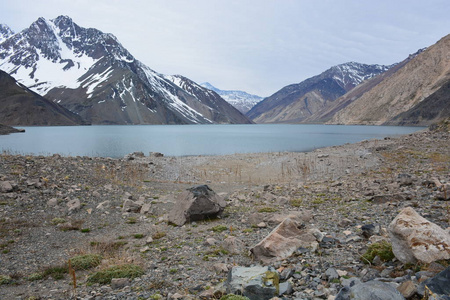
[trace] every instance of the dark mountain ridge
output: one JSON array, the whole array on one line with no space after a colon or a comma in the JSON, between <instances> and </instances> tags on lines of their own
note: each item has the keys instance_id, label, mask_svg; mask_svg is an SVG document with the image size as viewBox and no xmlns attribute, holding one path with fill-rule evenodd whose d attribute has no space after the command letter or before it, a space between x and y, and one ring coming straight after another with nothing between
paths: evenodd
<instances>
[{"instance_id":1,"label":"dark mountain ridge","mask_svg":"<svg viewBox=\"0 0 450 300\"><path fill-rule=\"evenodd\" d=\"M15 126L18 125L24 126L49 125L84 125L85 123L79 116L56 104L48 100L15 81L15 79L6 73L0 70L0 119L2 124Z\"/></svg>"}]
</instances>

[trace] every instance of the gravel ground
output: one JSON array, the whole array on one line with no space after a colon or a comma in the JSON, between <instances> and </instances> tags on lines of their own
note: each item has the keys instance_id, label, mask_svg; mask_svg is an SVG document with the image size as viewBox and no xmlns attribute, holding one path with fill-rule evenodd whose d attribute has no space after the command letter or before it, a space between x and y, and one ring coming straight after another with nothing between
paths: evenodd
<instances>
[{"instance_id":1,"label":"gravel ground","mask_svg":"<svg viewBox=\"0 0 450 300\"><path fill-rule=\"evenodd\" d=\"M449 227L449 201L442 201L442 192L432 184L435 180L450 185L450 166L449 133L425 131L390 139L365 141L355 144L326 148L307 153L266 153L219 156L159 157L139 157L135 155L133 160L83 157L0 155L0 182L10 181L13 191L0 193L0 277L9 279L0 288L0 299L158 299L157 293L165 298L196 299L209 291L217 291L227 276L226 270L234 266L249 266L256 263L247 251L271 232L276 225L269 220L274 216L300 211L314 217L307 225L318 229L330 243L322 243L317 251L299 253L273 265L281 271L291 270L292 293L285 299L326 299L339 291L345 278L354 276L364 280L381 277L391 281L409 272L396 260L375 266L364 264L360 258L372 241L362 236L361 226L371 223L380 227L379 237L386 236L386 227L403 207L412 206L424 217L444 228ZM207 184L217 193L226 198L228 205L222 218L175 227L167 224L167 216L181 191L199 184ZM102 284L87 285L87 277L96 271L116 264L135 264L143 268L145 274L121 286ZM102 254L101 264L93 269L76 271L77 288L73 289L73 280L67 273L60 280L51 275L32 278L52 267L63 265L77 254ZM148 213L124 212L122 205L127 198L151 205ZM324 274L330 267L346 273L338 281L330 282ZM78 201L81 207L71 210L67 204ZM229 236L235 237L235 244L229 244ZM402 174L411 181L404 185Z\"/></svg>"}]
</instances>

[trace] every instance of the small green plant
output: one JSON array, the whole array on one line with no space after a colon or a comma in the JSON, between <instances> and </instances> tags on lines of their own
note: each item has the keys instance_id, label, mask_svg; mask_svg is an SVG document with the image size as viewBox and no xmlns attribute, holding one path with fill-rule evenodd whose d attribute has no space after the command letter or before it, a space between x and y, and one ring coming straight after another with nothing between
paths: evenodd
<instances>
[{"instance_id":1,"label":"small green plant","mask_svg":"<svg viewBox=\"0 0 450 300\"><path fill-rule=\"evenodd\" d=\"M247 229L243 229L242 232L245 233L250 233L254 232L254 229L252 228L245 228Z\"/></svg>"},{"instance_id":2,"label":"small green plant","mask_svg":"<svg viewBox=\"0 0 450 300\"><path fill-rule=\"evenodd\" d=\"M212 231L215 232L222 232L228 230L228 227L224 225L218 225L216 226L211 228Z\"/></svg>"},{"instance_id":3,"label":"small green plant","mask_svg":"<svg viewBox=\"0 0 450 300\"><path fill-rule=\"evenodd\" d=\"M265 207L258 209L258 212L262 213L266 212L267 213L277 212L278 210L278 209L271 207Z\"/></svg>"},{"instance_id":4,"label":"small green plant","mask_svg":"<svg viewBox=\"0 0 450 300\"><path fill-rule=\"evenodd\" d=\"M291 206L295 207L299 207L301 206L303 201L301 200L303 199L298 198L296 199L291 199L289 203L290 203Z\"/></svg>"},{"instance_id":5,"label":"small green plant","mask_svg":"<svg viewBox=\"0 0 450 300\"><path fill-rule=\"evenodd\" d=\"M137 223L137 218L135 217L129 217L126 222L128 224L133 224Z\"/></svg>"},{"instance_id":6,"label":"small green plant","mask_svg":"<svg viewBox=\"0 0 450 300\"><path fill-rule=\"evenodd\" d=\"M139 239L141 239L146 235L142 234L134 234L134 238Z\"/></svg>"},{"instance_id":7,"label":"small green plant","mask_svg":"<svg viewBox=\"0 0 450 300\"><path fill-rule=\"evenodd\" d=\"M57 218L53 218L51 221L52 224L55 225L61 224L66 222L67 221L63 218L61 218L55 217Z\"/></svg>"},{"instance_id":8,"label":"small green plant","mask_svg":"<svg viewBox=\"0 0 450 300\"><path fill-rule=\"evenodd\" d=\"M178 273L177 272L178 270L174 268L172 269L171 269L168 271L172 274Z\"/></svg>"},{"instance_id":9,"label":"small green plant","mask_svg":"<svg viewBox=\"0 0 450 300\"><path fill-rule=\"evenodd\" d=\"M0 275L0 285L4 285L12 283L12 278L10 276L6 275Z\"/></svg>"},{"instance_id":10,"label":"small green plant","mask_svg":"<svg viewBox=\"0 0 450 300\"><path fill-rule=\"evenodd\" d=\"M375 256L379 256L382 261L390 261L395 257L392 251L392 245L386 241L385 242L384 240L379 242L371 244L366 252L366 253L361 256L362 261L366 263L371 263L375 257Z\"/></svg>"},{"instance_id":11,"label":"small green plant","mask_svg":"<svg viewBox=\"0 0 450 300\"><path fill-rule=\"evenodd\" d=\"M43 277L46 278L50 276L54 279L56 280L63 279L65 274L68 273L68 267L65 265L60 265L58 266L50 266L44 269L44 270L42 273Z\"/></svg>"},{"instance_id":12,"label":"small green plant","mask_svg":"<svg viewBox=\"0 0 450 300\"><path fill-rule=\"evenodd\" d=\"M83 233L89 233L91 231L90 228L83 228L79 230Z\"/></svg>"},{"instance_id":13,"label":"small green plant","mask_svg":"<svg viewBox=\"0 0 450 300\"><path fill-rule=\"evenodd\" d=\"M159 293L155 294L151 296L150 297L149 299L155 300L159 300L164 298L159 294L157 294Z\"/></svg>"},{"instance_id":14,"label":"small green plant","mask_svg":"<svg viewBox=\"0 0 450 300\"><path fill-rule=\"evenodd\" d=\"M70 259L72 267L75 270L84 270L92 268L97 266L101 264L102 256L97 254L86 254L84 255L79 255L75 256Z\"/></svg>"},{"instance_id":15,"label":"small green plant","mask_svg":"<svg viewBox=\"0 0 450 300\"><path fill-rule=\"evenodd\" d=\"M142 276L144 273L143 269L139 266L131 264L126 264L122 265L116 265L94 273L89 276L87 280L87 284L92 284L96 283L103 284L109 284L112 278L128 278L133 279Z\"/></svg>"},{"instance_id":16,"label":"small green plant","mask_svg":"<svg viewBox=\"0 0 450 300\"><path fill-rule=\"evenodd\" d=\"M153 239L155 240L160 239L166 236L166 233L165 232L161 232L159 231L155 233L152 236Z\"/></svg>"},{"instance_id":17,"label":"small green plant","mask_svg":"<svg viewBox=\"0 0 450 300\"><path fill-rule=\"evenodd\" d=\"M33 273L31 274L26 278L30 281L33 281L40 280L44 279L43 273L35 272L37 273Z\"/></svg>"}]
</instances>

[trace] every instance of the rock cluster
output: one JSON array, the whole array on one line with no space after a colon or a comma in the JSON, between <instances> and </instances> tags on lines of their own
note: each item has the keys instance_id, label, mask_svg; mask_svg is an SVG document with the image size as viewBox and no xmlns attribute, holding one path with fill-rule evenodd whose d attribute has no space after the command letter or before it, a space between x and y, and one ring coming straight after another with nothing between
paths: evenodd
<instances>
[{"instance_id":1,"label":"rock cluster","mask_svg":"<svg viewBox=\"0 0 450 300\"><path fill-rule=\"evenodd\" d=\"M276 176L262 184L238 183L228 184L216 179L221 170L214 163L228 163L228 157L206 157L184 158L182 167L179 158L134 155L135 160L81 157L0 155L0 298L84 299L220 299L223 295L242 294L260 299L358 299L351 295L413 299L444 299L448 291L449 273L445 242L449 234L448 200L439 196L447 190L450 182L448 171L450 154L448 134L423 132L399 138L319 150L302 156L317 159L309 177L293 172L279 183ZM113 277L110 283L87 284L89 276L116 264L123 265L137 265L143 269L143 275L132 278ZM67 273L60 275L50 272L76 256L86 254L101 255L101 264L87 269L76 269L77 290L69 284L74 279ZM270 170L276 169L275 164L287 174L285 161L295 162L290 154L248 156L242 161L250 166L266 163ZM318 167L332 162L338 152L359 157L340 171L337 166L332 178L322 176L326 170ZM196 168L201 160L205 166L207 180L185 182L181 169ZM378 164L369 169L356 167L368 152ZM421 237L420 246L441 250L424 254L415 238ZM402 257L413 257L414 263L409 263ZM364 152L359 149L371 144ZM173 220L181 220L175 227Z\"/></svg>"}]
</instances>

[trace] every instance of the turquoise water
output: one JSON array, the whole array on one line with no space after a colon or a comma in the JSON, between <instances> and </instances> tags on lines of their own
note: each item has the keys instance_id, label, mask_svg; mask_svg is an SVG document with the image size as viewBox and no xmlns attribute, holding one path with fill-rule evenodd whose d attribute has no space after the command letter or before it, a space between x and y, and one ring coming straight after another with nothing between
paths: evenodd
<instances>
[{"instance_id":1,"label":"turquoise water","mask_svg":"<svg viewBox=\"0 0 450 300\"><path fill-rule=\"evenodd\" d=\"M218 155L240 153L265 152L282 152L286 151L303 152L310 151L318 148L356 142L368 139L381 139L385 137L411 133L424 128L420 127L325 125L256 124L258 125L175 125L81 126L22 127L27 132L0 136L0 151L6 151L15 154L51 155L57 153L67 156L96 156L117 158L136 151L142 151L146 156L150 152L160 152L168 156L205 155Z\"/></svg>"}]
</instances>

